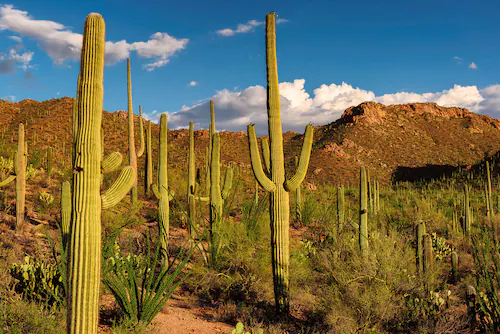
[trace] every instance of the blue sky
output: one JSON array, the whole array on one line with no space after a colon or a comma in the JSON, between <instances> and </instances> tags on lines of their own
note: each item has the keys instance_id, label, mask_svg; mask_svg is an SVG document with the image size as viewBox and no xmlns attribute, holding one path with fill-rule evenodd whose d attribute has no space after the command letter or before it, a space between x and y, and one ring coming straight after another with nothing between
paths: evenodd
<instances>
[{"instance_id":1,"label":"blue sky","mask_svg":"<svg viewBox=\"0 0 500 334\"><path fill-rule=\"evenodd\" d=\"M325 124L337 119L346 108L366 100L373 100L387 104L434 101L442 105L456 105L494 116L500 116L500 2L492 0L465 1L427 0L409 2L360 0L353 2L340 2L321 0L299 1L161 1L42 1L18 1L0 5L0 76L2 90L0 96L11 96L18 100L28 98L43 100L61 96L74 96L79 65L78 59L84 20L88 13L97 12L103 15L107 25L106 39L113 43L107 48L104 108L109 111L126 109L126 57L131 56L134 106L141 104L148 118L156 120L161 112L170 113L170 128L184 127L192 119L198 128L206 128L209 120L206 100L215 99L218 129L244 130L249 122L255 123L262 134L266 126L265 87L266 83L264 17L270 11L276 11L281 22L277 26L278 63L284 128L301 131L306 123Z\"/></svg>"}]
</instances>

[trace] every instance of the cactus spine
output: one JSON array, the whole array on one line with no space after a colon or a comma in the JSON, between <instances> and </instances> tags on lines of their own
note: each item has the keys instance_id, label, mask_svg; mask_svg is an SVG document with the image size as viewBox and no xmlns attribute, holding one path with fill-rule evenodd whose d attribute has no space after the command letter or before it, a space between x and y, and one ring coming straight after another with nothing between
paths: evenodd
<instances>
[{"instance_id":1,"label":"cactus spine","mask_svg":"<svg viewBox=\"0 0 500 334\"><path fill-rule=\"evenodd\" d=\"M68 250L68 258L67 333L98 333L99 296L101 261L101 209L109 207L118 202L130 189L134 180L132 167L127 167L123 169L115 184L101 196L100 192L102 152L101 147L101 132L103 93L103 81L105 42L105 24L101 15L93 13L86 18L84 29L78 92L73 117L74 130L73 135L73 171L71 209L70 240Z\"/></svg>"},{"instance_id":2,"label":"cactus spine","mask_svg":"<svg viewBox=\"0 0 500 334\"><path fill-rule=\"evenodd\" d=\"M368 221L368 198L369 194L368 189L369 189L368 184L366 168L361 166L360 171L360 196L359 231L359 246L362 257L368 257L368 229L367 225Z\"/></svg>"},{"instance_id":3,"label":"cactus spine","mask_svg":"<svg viewBox=\"0 0 500 334\"><path fill-rule=\"evenodd\" d=\"M158 223L161 241L161 253L164 265L168 260L168 246L169 224L169 201L172 197L169 192L168 187L168 165L167 167L168 159L168 123L167 116L164 112L162 115L161 113L160 124L159 152L158 173L158 183L152 186L152 190L159 202L158 219Z\"/></svg>"},{"instance_id":4,"label":"cactus spine","mask_svg":"<svg viewBox=\"0 0 500 334\"><path fill-rule=\"evenodd\" d=\"M276 53L275 12L271 12L266 18L266 52L268 91L267 101L270 148L270 179L263 170L258 148L254 126L250 123L248 131L251 161L254 174L258 182L266 191L270 192L270 215L272 262L274 290L276 308L279 313L289 313L289 307L289 191L294 191L303 180L307 172L312 145L313 131L313 126L309 124L306 128L303 145L298 167L293 178L285 180L282 126L280 116L280 96L279 92Z\"/></svg>"},{"instance_id":5,"label":"cactus spine","mask_svg":"<svg viewBox=\"0 0 500 334\"><path fill-rule=\"evenodd\" d=\"M131 201L134 206L137 202L137 158L141 157L144 151L144 136L142 120L142 108L140 107L140 149L136 154L134 131L134 117L132 99L132 88L130 68L130 57L127 60L127 76L128 98L128 122L129 144L129 164L134 170L135 175L135 179L134 184L131 190Z\"/></svg>"}]
</instances>

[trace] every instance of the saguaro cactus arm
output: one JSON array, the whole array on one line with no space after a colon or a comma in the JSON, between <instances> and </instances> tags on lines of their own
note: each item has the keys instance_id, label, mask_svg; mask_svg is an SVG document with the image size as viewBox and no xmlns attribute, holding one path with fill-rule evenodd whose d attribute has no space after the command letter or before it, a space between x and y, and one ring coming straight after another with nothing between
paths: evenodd
<instances>
[{"instance_id":1,"label":"saguaro cactus arm","mask_svg":"<svg viewBox=\"0 0 500 334\"><path fill-rule=\"evenodd\" d=\"M101 196L102 204L102 209L106 209L115 206L127 193L131 188L134 182L134 169L130 166L126 166L120 173L118 177L109 189Z\"/></svg>"},{"instance_id":2,"label":"saguaro cactus arm","mask_svg":"<svg viewBox=\"0 0 500 334\"><path fill-rule=\"evenodd\" d=\"M16 176L15 175L11 175L4 180L5 181L0 182L0 187L6 186L6 185L15 180Z\"/></svg>"},{"instance_id":3,"label":"saguaro cactus arm","mask_svg":"<svg viewBox=\"0 0 500 334\"><path fill-rule=\"evenodd\" d=\"M142 107L143 106L139 105L139 114L140 112L139 123L140 141L140 147L137 153L137 157L141 157L143 154L145 150L145 142L144 133L143 122L142 111Z\"/></svg>"},{"instance_id":4,"label":"saguaro cactus arm","mask_svg":"<svg viewBox=\"0 0 500 334\"><path fill-rule=\"evenodd\" d=\"M121 153L117 152L114 152L110 154L105 158L104 158L101 164L102 166L102 173L107 173L112 172L118 169L122 163L123 159L123 157Z\"/></svg>"},{"instance_id":5,"label":"saguaro cactus arm","mask_svg":"<svg viewBox=\"0 0 500 334\"><path fill-rule=\"evenodd\" d=\"M296 171L294 175L290 179L285 181L284 186L285 190L289 191L294 191L301 184L304 179L306 175L309 164L312 147L314 127L310 124L306 126L306 127L302 149L300 157Z\"/></svg>"},{"instance_id":6,"label":"saguaro cactus arm","mask_svg":"<svg viewBox=\"0 0 500 334\"><path fill-rule=\"evenodd\" d=\"M248 132L250 152L252 169L254 173L256 179L259 183L266 191L271 192L276 191L276 186L272 180L270 180L264 172L258 148L255 130L253 124L248 125Z\"/></svg>"},{"instance_id":7,"label":"saguaro cactus arm","mask_svg":"<svg viewBox=\"0 0 500 334\"><path fill-rule=\"evenodd\" d=\"M263 155L265 166L267 173L270 173L271 169L270 162L270 154L269 143L267 139L268 138L262 138L261 142Z\"/></svg>"},{"instance_id":8,"label":"saguaro cactus arm","mask_svg":"<svg viewBox=\"0 0 500 334\"><path fill-rule=\"evenodd\" d=\"M225 175L225 176L223 188L221 194L222 194L222 198L223 200L227 199L228 196L231 188L232 188L233 174L233 169L231 164L226 168Z\"/></svg>"}]
</instances>

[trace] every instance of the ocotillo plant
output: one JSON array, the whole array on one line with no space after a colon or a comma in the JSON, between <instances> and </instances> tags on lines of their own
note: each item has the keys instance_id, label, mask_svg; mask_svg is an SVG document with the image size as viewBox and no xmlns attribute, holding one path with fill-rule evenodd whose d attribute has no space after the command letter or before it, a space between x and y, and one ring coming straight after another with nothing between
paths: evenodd
<instances>
[{"instance_id":1,"label":"ocotillo plant","mask_svg":"<svg viewBox=\"0 0 500 334\"><path fill-rule=\"evenodd\" d=\"M101 259L101 209L112 207L121 200L130 189L134 180L133 167L124 168L115 182L102 196L100 193L102 152L101 147L101 125L102 117L105 40L105 26L103 18L98 14L92 13L85 20L77 101L73 116L73 155L72 168L73 172L72 187L70 237L68 256L67 333L98 333L98 325Z\"/></svg>"},{"instance_id":2,"label":"ocotillo plant","mask_svg":"<svg viewBox=\"0 0 500 334\"><path fill-rule=\"evenodd\" d=\"M256 179L263 188L270 193L270 213L272 264L275 301L278 313L289 313L289 307L289 192L295 190L305 177L308 167L312 145L313 133L313 125L308 125L305 132L304 141L298 167L295 173L290 179L286 180L285 176L282 127L280 116L280 96L279 91L276 52L275 13L273 12L266 16L266 54L268 87L267 92L268 125L270 142L270 176L266 175L263 169L259 153L255 130L253 124L248 125L248 133L252 168Z\"/></svg>"},{"instance_id":3,"label":"ocotillo plant","mask_svg":"<svg viewBox=\"0 0 500 334\"><path fill-rule=\"evenodd\" d=\"M214 132L212 140L211 168L210 177L211 182L210 191L210 237L211 263L215 262L220 246L220 227L222 223L223 213L223 202L228 197L232 184L233 172L231 164L227 167L225 175L224 185L221 191L220 180L220 147L221 147L219 134Z\"/></svg>"},{"instance_id":4,"label":"ocotillo plant","mask_svg":"<svg viewBox=\"0 0 500 334\"><path fill-rule=\"evenodd\" d=\"M417 270L420 274L421 273L423 272L423 268L424 258L423 260L424 250L423 237L426 233L426 227L424 222L420 222L416 225L415 229L416 241L416 264Z\"/></svg>"},{"instance_id":5,"label":"ocotillo plant","mask_svg":"<svg viewBox=\"0 0 500 334\"><path fill-rule=\"evenodd\" d=\"M367 175L365 167L360 167L360 191L359 224L359 246L362 257L368 257L368 225L367 227L368 219L368 194L369 196L368 188L368 184Z\"/></svg>"},{"instance_id":6,"label":"ocotillo plant","mask_svg":"<svg viewBox=\"0 0 500 334\"><path fill-rule=\"evenodd\" d=\"M134 131L134 117L132 99L132 88L130 68L130 57L127 60L127 76L128 98L128 123L129 145L129 165L133 168L135 172L135 181L133 186L131 190L131 201L134 206L137 202L137 159L142 156L145 148L144 141L144 135L142 117L142 109L140 106L140 121L139 125L140 139L140 147L138 152L136 154Z\"/></svg>"},{"instance_id":7,"label":"ocotillo plant","mask_svg":"<svg viewBox=\"0 0 500 334\"><path fill-rule=\"evenodd\" d=\"M160 119L159 157L158 166L158 180L157 184L153 184L152 189L154 194L159 202L158 217L159 235L161 239L161 254L164 265L168 262L168 246L169 224L169 202L172 198L168 188L168 150L167 146L168 144L168 125L167 114L162 113Z\"/></svg>"},{"instance_id":8,"label":"ocotillo plant","mask_svg":"<svg viewBox=\"0 0 500 334\"><path fill-rule=\"evenodd\" d=\"M302 212L303 204L302 199L301 188L300 183L295 192L296 202L296 206L295 210L296 216L296 221L298 222L302 222ZM299 159L296 155L294 160L296 169L298 167L298 163Z\"/></svg>"}]
</instances>

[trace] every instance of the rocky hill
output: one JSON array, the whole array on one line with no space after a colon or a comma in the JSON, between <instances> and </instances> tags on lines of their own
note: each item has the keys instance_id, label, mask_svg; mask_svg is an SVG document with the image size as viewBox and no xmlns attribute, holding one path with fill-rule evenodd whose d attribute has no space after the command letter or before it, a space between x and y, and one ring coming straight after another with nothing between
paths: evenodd
<instances>
[{"instance_id":1,"label":"rocky hill","mask_svg":"<svg viewBox=\"0 0 500 334\"><path fill-rule=\"evenodd\" d=\"M387 106L373 102L366 102L346 110L341 118L330 124L316 127L311 163L306 181L317 186L325 183L332 184L356 182L360 165L369 166L373 175L386 182L392 179L411 178L413 171L421 171L425 166L446 167L474 164L500 150L500 121L489 117L472 113L462 108L445 108L433 103L421 103ZM0 154L7 155L16 145L17 125L22 121L26 126L26 136L29 146L31 160L41 160L45 149L49 146L53 146L59 170L67 170L66 176L70 175L71 129L72 98L65 97L46 101L23 100L17 103L0 101L0 132L2 140ZM231 161L237 164L248 188L252 186L247 138L245 132L223 132L221 136L223 165ZM126 157L127 147L127 114L123 110L111 113L105 112L103 120L107 153L118 150ZM169 132L169 166L180 188L184 187L187 161L188 130L174 130ZM287 131L284 136L287 167L291 172L293 157L300 153L303 135ZM196 151L198 168L204 165L205 150L208 144L208 131L199 129L195 134ZM153 150L157 152L159 127L153 123ZM144 166L144 156L139 161L139 166ZM138 120L136 116L136 131L138 131Z\"/></svg>"}]
</instances>

